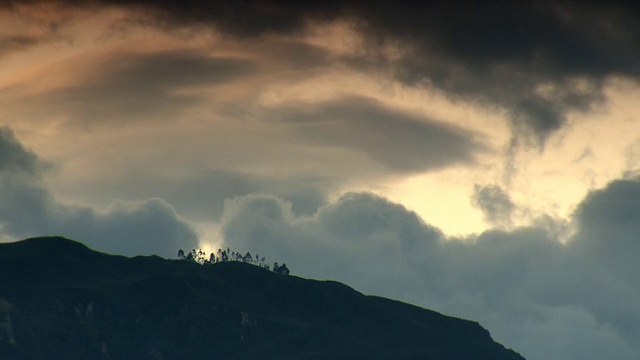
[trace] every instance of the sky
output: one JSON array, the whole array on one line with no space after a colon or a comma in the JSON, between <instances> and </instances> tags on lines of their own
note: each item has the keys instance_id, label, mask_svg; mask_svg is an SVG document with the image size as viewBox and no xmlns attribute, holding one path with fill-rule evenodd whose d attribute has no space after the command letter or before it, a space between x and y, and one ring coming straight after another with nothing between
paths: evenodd
<instances>
[{"instance_id":1,"label":"sky","mask_svg":"<svg viewBox=\"0 0 640 360\"><path fill-rule=\"evenodd\" d=\"M294 275L341 281L364 293L384 296L480 322L496 340L531 360L640 359L640 282L640 71L640 9L634 2L443 2L383 2L332 1L318 2L171 0L103 0L85 1L7 0L0 2L0 241L9 242L40 235L64 235L101 251L131 256L155 254L175 259L178 249L230 247L286 263Z\"/></svg>"}]
</instances>

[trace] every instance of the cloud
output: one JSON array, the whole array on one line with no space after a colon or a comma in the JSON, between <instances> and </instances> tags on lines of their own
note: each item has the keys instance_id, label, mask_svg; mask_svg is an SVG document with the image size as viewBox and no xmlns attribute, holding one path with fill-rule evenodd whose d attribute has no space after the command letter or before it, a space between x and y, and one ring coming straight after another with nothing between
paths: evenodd
<instances>
[{"instance_id":1,"label":"cloud","mask_svg":"<svg viewBox=\"0 0 640 360\"><path fill-rule=\"evenodd\" d=\"M86 194L85 196L104 202L114 198L151 198L160 196L173 206L178 213L190 219L198 221L209 222L222 216L225 199L256 193L266 193L275 195L291 203L293 212L297 214L312 214L322 205L326 202L326 196L335 189L336 185L331 179L319 177L272 176L259 176L239 171L219 169L198 171L185 169L183 174L177 178L160 173L140 172L126 174L127 177L113 184L101 185L99 194ZM149 187L149 183L153 183L154 187ZM126 188L120 185L126 183Z\"/></svg>"},{"instance_id":2,"label":"cloud","mask_svg":"<svg viewBox=\"0 0 640 360\"><path fill-rule=\"evenodd\" d=\"M335 202L322 208L312 216L297 216L291 212L291 204L269 195L253 195L227 200L221 226L223 236L226 242L237 250L257 252L273 261L285 262L292 268L298 269L298 274L318 278L341 279L351 284L359 283L375 278L377 282L369 282L370 287L377 289L377 293L400 294L407 291L403 287L410 286L410 273L404 264L403 253L426 247L425 240L437 241L443 235L436 229L423 225L415 213L407 217L404 207L370 194L348 193ZM407 275L400 284L397 277L402 268Z\"/></svg>"},{"instance_id":3,"label":"cloud","mask_svg":"<svg viewBox=\"0 0 640 360\"><path fill-rule=\"evenodd\" d=\"M188 248L197 247L198 236L190 225L178 215L172 207L162 199L153 199L142 201L116 201L104 212L99 212L90 207L66 205L58 201L44 185L41 173L33 170L42 167L42 163L34 154L23 147L14 136L11 130L5 127L0 129L0 149L4 150L0 159L0 200L0 230L3 238L23 239L27 237L57 234L73 238L84 242L96 250L125 255L155 254L167 257L174 257L178 248L184 247Z\"/></svg>"},{"instance_id":4,"label":"cloud","mask_svg":"<svg viewBox=\"0 0 640 360\"><path fill-rule=\"evenodd\" d=\"M613 182L603 189L592 192L580 205L576 211L576 217L579 227L574 246L584 258L598 260L588 265L609 277L602 280L602 295L588 297L587 303L599 316L604 321L624 325L623 327L628 336L635 336L639 335L640 312L628 310L630 298L637 297L640 291L636 276L640 270L638 259L640 255L640 205L635 201L640 195L640 182L635 180L619 180Z\"/></svg>"},{"instance_id":5,"label":"cloud","mask_svg":"<svg viewBox=\"0 0 640 360\"><path fill-rule=\"evenodd\" d=\"M31 36L0 36L0 48L2 49L0 52L0 56L2 56L12 52L20 51L31 47L36 45L40 43L41 39Z\"/></svg>"},{"instance_id":6,"label":"cloud","mask_svg":"<svg viewBox=\"0 0 640 360\"><path fill-rule=\"evenodd\" d=\"M577 210L576 216L580 222L580 228L590 234L596 235L596 238L600 237L615 228L620 229L622 233L632 233L639 228L640 224L636 221L640 210L640 205L636 200L640 193L640 182L635 180L618 180L611 183L605 188L591 192L585 200ZM631 239L617 240L612 239L612 241L632 241ZM623 247L630 244L622 244Z\"/></svg>"},{"instance_id":7,"label":"cloud","mask_svg":"<svg viewBox=\"0 0 640 360\"><path fill-rule=\"evenodd\" d=\"M101 3L122 5L143 6L156 12L163 21L173 21L175 25L192 24L214 24L221 32L242 37L256 37L267 33L286 34L295 33L305 26L308 17L327 19L334 18L342 13L343 6L342 2L330 2L316 3L312 2L294 3L283 1L270 1L266 2L254 1L247 1L240 4L231 4L221 1L176 1L172 0L158 1L139 0L135 1L106 0Z\"/></svg>"},{"instance_id":8,"label":"cloud","mask_svg":"<svg viewBox=\"0 0 640 360\"><path fill-rule=\"evenodd\" d=\"M57 108L56 114L65 116L71 124L92 125L154 121L173 121L180 113L206 100L200 95L184 93L189 88L199 86L213 86L227 83L250 76L252 72L252 66L249 60L225 56L210 56L201 51L185 49L175 49L156 52L115 51L97 54L95 58L74 58L48 69L41 77L45 83L48 78L64 78L67 83L49 89L32 91L27 83L23 87L21 97L12 100L11 106L20 106L24 112L31 113L39 110L43 113L52 108Z\"/></svg>"},{"instance_id":9,"label":"cloud","mask_svg":"<svg viewBox=\"0 0 640 360\"><path fill-rule=\"evenodd\" d=\"M576 210L576 218L579 224L578 240L575 246L586 252L587 256L598 257L600 263L610 271L616 272L621 280L632 281L628 276L639 271L640 267L636 259L640 254L640 240L637 236L640 232L640 205L637 200L640 196L640 181L634 180L618 180L609 184L606 188L591 192Z\"/></svg>"},{"instance_id":10,"label":"cloud","mask_svg":"<svg viewBox=\"0 0 640 360\"><path fill-rule=\"evenodd\" d=\"M584 110L602 98L602 83L607 77L623 75L637 78L640 71L629 40L638 38L640 31L637 20L637 13L625 8L625 4L617 3L607 7L562 3L519 2L506 4L489 2L475 5L470 8L462 8L453 4L429 3L418 10L411 6L371 7L367 32L378 43L398 42L405 55L398 60L380 60L394 66L400 79L407 83L417 84L425 82L460 97L502 106L510 112L517 132L541 141L565 124L567 112Z\"/></svg>"},{"instance_id":11,"label":"cloud","mask_svg":"<svg viewBox=\"0 0 640 360\"><path fill-rule=\"evenodd\" d=\"M388 107L376 100L362 96L346 95L325 102L317 103L300 103L286 104L274 110L266 116L277 121L285 122L293 128L293 132L300 135L306 142L323 146L330 145L342 147L356 151L394 171L403 172L415 172L438 168L457 163L473 163L477 154L485 150L485 145L479 140L477 135L469 131L424 117L416 116L405 113L400 110Z\"/></svg>"},{"instance_id":12,"label":"cloud","mask_svg":"<svg viewBox=\"0 0 640 360\"><path fill-rule=\"evenodd\" d=\"M483 186L476 184L474 187L473 201L482 211L486 220L492 224L505 227L511 226L513 213L516 209L516 206L507 192L505 192L499 185L487 185Z\"/></svg>"},{"instance_id":13,"label":"cloud","mask_svg":"<svg viewBox=\"0 0 640 360\"><path fill-rule=\"evenodd\" d=\"M605 6L567 2L520 2L508 3L482 2L469 7L437 1L420 4L377 2L365 6L359 2L349 1L291 3L279 1L247 1L240 4L228 4L218 1L132 1L105 0L90 2L89 9L106 5L115 5L143 15L145 25L154 24L159 29L170 32L176 29L210 27L227 38L260 42L267 36L298 38L311 27L340 20L348 22L351 29L365 38L363 49L343 58L341 64L361 68L365 65L394 73L397 79L409 85L433 86L455 97L501 107L511 114L515 134L540 145L552 134L563 126L569 113L586 110L604 99L602 87L610 77L628 77L637 79L640 75L640 65L635 45L640 35L640 23L635 5L629 2L610 2ZM309 54L304 59L324 58L325 54L317 54L318 47L299 48L296 54ZM35 4L42 2L13 0L4 6ZM59 7L64 7L69 2L58 2Z\"/></svg>"},{"instance_id":14,"label":"cloud","mask_svg":"<svg viewBox=\"0 0 640 360\"><path fill-rule=\"evenodd\" d=\"M592 192L580 205L574 219L577 232L568 243L561 242L551 222L508 230L492 230L464 239L448 238L402 206L370 193L349 193L321 208L312 216L297 216L291 210L291 204L269 195L254 195L227 200L222 221L222 234L227 245L237 250L257 252L273 261L285 261L294 274L322 279L328 278L343 281L364 292L402 299L454 315L478 320L491 331L496 339L516 349L529 359L567 359L579 354L584 359L601 359L603 355L620 360L639 357L640 350L635 341L640 333L640 314L635 303L640 293L635 277L637 273L639 211L633 201L640 190L640 182L616 180L603 189ZM512 204L504 192L491 186L477 188L476 196L492 214L509 213ZM497 209L490 207L497 204L507 207Z\"/></svg>"},{"instance_id":15,"label":"cloud","mask_svg":"<svg viewBox=\"0 0 640 360\"><path fill-rule=\"evenodd\" d=\"M565 124L567 112L585 110L602 98L602 83L610 76L627 76L637 78L640 74L640 68L634 45L640 35L638 14L633 3L616 2L601 6L590 4L531 2L504 3L484 2L469 7L438 1L419 4L378 2L364 6L360 2L338 1L327 4L271 2L244 2L242 6L224 4L216 1L195 2L169 1L155 2L139 1L134 4L156 9L164 20L173 19L176 24L210 24L229 37L254 38L267 34L291 35L302 32L312 23L325 23L339 19L348 20L367 40L367 48L352 64L377 63L394 71L398 79L410 84L428 83L456 96L501 106L510 112L517 131L540 142Z\"/></svg>"},{"instance_id":16,"label":"cloud","mask_svg":"<svg viewBox=\"0 0 640 360\"><path fill-rule=\"evenodd\" d=\"M29 50L39 45L62 39L57 32L58 28L57 19L52 18L50 13L37 11L30 11L34 9L20 6L12 6L11 2L3 2L0 6L0 14L3 18L3 22L0 26L0 58L23 51Z\"/></svg>"},{"instance_id":17,"label":"cloud","mask_svg":"<svg viewBox=\"0 0 640 360\"><path fill-rule=\"evenodd\" d=\"M64 223L54 225L60 228L58 233L67 234L82 241L86 238L86 243L98 249L111 253L131 255L148 254L154 254L173 259L179 248L187 249L196 248L198 244L198 235L190 225L178 215L171 205L162 199L153 198L142 201L116 201L109 207L105 213L98 213L83 209L77 209L71 214L71 218Z\"/></svg>"},{"instance_id":18,"label":"cloud","mask_svg":"<svg viewBox=\"0 0 640 360\"><path fill-rule=\"evenodd\" d=\"M29 151L22 146L11 129L3 125L0 129L0 173L23 172L31 174L35 174L45 165L39 161L37 157L33 152Z\"/></svg>"}]
</instances>

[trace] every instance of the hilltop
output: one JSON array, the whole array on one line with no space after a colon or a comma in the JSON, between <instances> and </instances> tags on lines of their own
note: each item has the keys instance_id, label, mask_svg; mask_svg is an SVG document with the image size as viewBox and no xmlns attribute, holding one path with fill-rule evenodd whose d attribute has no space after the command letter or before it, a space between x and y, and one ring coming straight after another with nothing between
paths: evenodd
<instances>
[{"instance_id":1,"label":"hilltop","mask_svg":"<svg viewBox=\"0 0 640 360\"><path fill-rule=\"evenodd\" d=\"M278 274L256 266L239 262L226 262L205 266L178 260L168 260L153 256L128 258L96 252L77 242L59 237L29 239L14 243L0 244L0 359L219 359L364 359L523 360L521 356L493 341L489 333L476 322L451 317L412 305L375 296L367 296L339 282L312 280Z\"/></svg>"}]
</instances>

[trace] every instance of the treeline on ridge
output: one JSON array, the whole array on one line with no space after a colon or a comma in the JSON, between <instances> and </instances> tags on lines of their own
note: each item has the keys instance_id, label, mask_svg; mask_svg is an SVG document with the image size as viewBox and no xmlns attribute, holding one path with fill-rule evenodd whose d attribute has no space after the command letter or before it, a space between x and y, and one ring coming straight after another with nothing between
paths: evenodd
<instances>
[{"instance_id":1,"label":"treeline on ridge","mask_svg":"<svg viewBox=\"0 0 640 360\"><path fill-rule=\"evenodd\" d=\"M239 252L231 251L229 247L226 250L220 249L207 255L207 253L201 249L193 249L189 252L185 253L184 249L179 249L178 254L178 258L185 261L203 265L211 265L217 263L228 262L233 261L246 263L255 265L274 272L284 275L289 275L290 272L285 263L280 265L277 261L273 263L273 268L265 261L265 257L261 257L257 254L253 257L249 251L243 255Z\"/></svg>"}]
</instances>

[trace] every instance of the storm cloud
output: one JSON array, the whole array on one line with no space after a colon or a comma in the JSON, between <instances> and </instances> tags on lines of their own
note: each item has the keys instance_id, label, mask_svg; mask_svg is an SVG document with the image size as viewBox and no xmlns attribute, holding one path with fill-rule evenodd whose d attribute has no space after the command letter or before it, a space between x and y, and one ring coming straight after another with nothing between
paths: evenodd
<instances>
[{"instance_id":1,"label":"storm cloud","mask_svg":"<svg viewBox=\"0 0 640 360\"><path fill-rule=\"evenodd\" d=\"M494 185L489 185L483 186L476 184L474 188L474 194L473 201L482 211L488 221L494 225L503 226L509 226L512 222L512 216L516 208L516 206L510 197L508 193L503 190L500 186Z\"/></svg>"},{"instance_id":2,"label":"storm cloud","mask_svg":"<svg viewBox=\"0 0 640 360\"><path fill-rule=\"evenodd\" d=\"M434 86L454 96L501 107L510 112L515 136L532 139L532 143L543 144L547 137L563 127L569 113L586 110L603 99L602 86L611 77L631 77L637 79L640 74L640 64L636 49L640 41L640 26L638 20L638 7L630 2L611 2L604 6L571 2L486 2L462 5L448 2L432 1L417 5L405 2L370 2L366 4L350 1L315 2L247 1L237 5L218 1L129 1L105 0L91 3L125 6L145 11L154 18L158 27L167 29L194 26L212 26L224 35L244 39L273 34L286 36L298 34L306 29L310 22L323 23L339 20L349 21L366 39L366 46L360 55L343 59L345 63L361 67L371 65L392 71L398 79L408 84ZM38 1L11 1L15 4L32 4ZM78 6L83 2L67 3Z\"/></svg>"},{"instance_id":3,"label":"storm cloud","mask_svg":"<svg viewBox=\"0 0 640 360\"><path fill-rule=\"evenodd\" d=\"M415 116L385 106L381 102L369 98L353 96L342 96L319 104L311 103L289 104L280 107L267 116L293 125L293 131L307 141L320 146L333 145L355 150L395 171L404 172L415 172L438 168L457 163L473 163L476 155L486 149L477 135L469 131L427 118Z\"/></svg>"},{"instance_id":4,"label":"storm cloud","mask_svg":"<svg viewBox=\"0 0 640 360\"><path fill-rule=\"evenodd\" d=\"M37 169L43 168L43 163L31 152L22 146L9 128L3 126L0 130L0 147L3 151L0 160L0 227L3 237L18 239L47 234L58 234L80 240L97 250L126 255L155 254L167 257L173 257L179 247L197 247L198 237L195 231L185 220L181 219L170 205L162 199L152 199L141 201L115 201L106 211L98 211L90 207L63 204L54 197L42 181L42 174Z\"/></svg>"},{"instance_id":5,"label":"storm cloud","mask_svg":"<svg viewBox=\"0 0 640 360\"><path fill-rule=\"evenodd\" d=\"M628 207L637 207L632 200L640 188L640 183L633 181L615 181L606 188L593 193L583 201L573 220L579 231L566 243L561 242L553 229L542 226L521 227L514 230L492 230L467 238L447 237L404 207L369 193L349 193L320 209L312 216L297 216L291 212L291 204L272 196L248 196L226 201L222 227L226 244L240 251L256 251L271 259L285 261L295 274L322 279L338 279L369 293L401 298L448 313L474 318L489 328L497 339L521 351L525 357L533 359L560 359L578 356L583 359L630 359L640 355L635 340L640 333L640 315L633 299L640 297L640 288L633 279L637 273L639 212ZM577 334L566 338L558 334ZM594 225L586 225L596 218Z\"/></svg>"},{"instance_id":6,"label":"storm cloud","mask_svg":"<svg viewBox=\"0 0 640 360\"><path fill-rule=\"evenodd\" d=\"M26 112L35 113L44 112L54 104L65 116L70 125L87 127L92 126L123 124L148 121L171 121L179 114L205 101L205 98L180 94L181 90L199 86L214 86L250 77L252 72L252 64L245 59L211 56L195 50L182 49L178 50L154 52L114 51L100 54L97 58L79 57L51 69L41 75L41 80L45 81L66 74L72 82L45 90L19 89L24 95L17 99L12 99L12 106L18 106Z\"/></svg>"},{"instance_id":7,"label":"storm cloud","mask_svg":"<svg viewBox=\"0 0 640 360\"><path fill-rule=\"evenodd\" d=\"M12 131L7 127L0 127L0 173L5 173L5 174L14 172L18 173L22 172L34 175L42 169L43 165L34 153L25 149L15 137Z\"/></svg>"},{"instance_id":8,"label":"storm cloud","mask_svg":"<svg viewBox=\"0 0 640 360\"><path fill-rule=\"evenodd\" d=\"M178 180L171 177L164 177L160 174L140 172L130 175L125 181L130 185L124 188L116 184L105 186L99 199L113 197L122 199L162 197L175 208L177 212L186 217L199 221L209 221L220 218L223 213L225 199L251 194L272 194L291 203L293 207L293 211L298 214L312 214L322 205L326 203L326 194L334 190L336 186L335 182L328 178L316 177L298 178L292 177L287 179L276 177L262 177L231 170L217 169L182 174Z\"/></svg>"}]
</instances>

